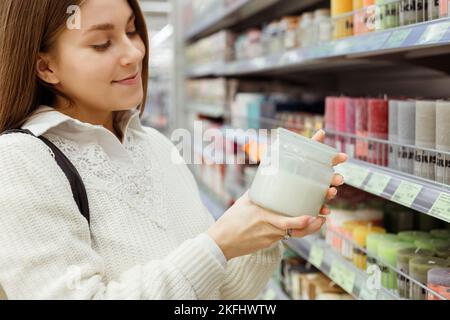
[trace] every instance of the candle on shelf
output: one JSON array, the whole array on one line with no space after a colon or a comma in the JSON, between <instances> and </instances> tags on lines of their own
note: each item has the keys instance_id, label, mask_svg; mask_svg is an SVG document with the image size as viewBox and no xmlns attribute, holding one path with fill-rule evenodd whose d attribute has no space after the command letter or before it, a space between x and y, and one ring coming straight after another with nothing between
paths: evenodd
<instances>
[{"instance_id":1,"label":"candle on shelf","mask_svg":"<svg viewBox=\"0 0 450 320\"><path fill-rule=\"evenodd\" d=\"M336 97L326 97L325 104L325 130L329 130L334 132L336 129L335 123L336 119L335 112L335 103ZM326 144L331 145L329 146L335 147L335 138L334 134L327 134L326 138L327 140Z\"/></svg>"},{"instance_id":2,"label":"candle on shelf","mask_svg":"<svg viewBox=\"0 0 450 320\"><path fill-rule=\"evenodd\" d=\"M399 274L398 281L399 294L401 298L409 299L410 291L410 281L408 277L409 275L409 264L411 259L421 257L433 257L434 252L430 250L415 248L406 248L398 251L397 256L397 267L404 275Z\"/></svg>"},{"instance_id":3,"label":"candle on shelf","mask_svg":"<svg viewBox=\"0 0 450 320\"><path fill-rule=\"evenodd\" d=\"M353 233L353 240L359 247L353 247L353 264L362 270L366 270L367 264L367 256L365 252L359 248L360 247L366 249L367 240L368 234L383 234L387 231L383 228L370 225L364 226L358 226L354 228Z\"/></svg>"},{"instance_id":4,"label":"candle on shelf","mask_svg":"<svg viewBox=\"0 0 450 320\"><path fill-rule=\"evenodd\" d=\"M346 115L345 120L346 126L346 131L347 133L355 135L356 131L355 130L355 100L357 99L347 98L345 101L345 109ZM345 147L346 145L345 152L350 156L348 157L354 158L355 152L355 139L353 138L346 139Z\"/></svg>"},{"instance_id":5,"label":"candle on shelf","mask_svg":"<svg viewBox=\"0 0 450 320\"><path fill-rule=\"evenodd\" d=\"M353 246L352 242L354 241L353 234L354 229L360 226L364 226L368 223L364 221L346 221L342 226L342 233L344 240L342 244L341 251L341 255L345 258L351 260L353 259Z\"/></svg>"},{"instance_id":6,"label":"candle on shelf","mask_svg":"<svg viewBox=\"0 0 450 320\"><path fill-rule=\"evenodd\" d=\"M450 241L449 239L443 240L445 239L427 238L423 238L415 241L414 243L418 248L432 250L432 251L436 251L436 249L449 245L450 245Z\"/></svg>"},{"instance_id":7,"label":"candle on shelf","mask_svg":"<svg viewBox=\"0 0 450 320\"><path fill-rule=\"evenodd\" d=\"M444 0L431 0L427 0L427 8L428 14L427 19L430 20L434 20L439 18L440 16L440 2L444 2Z\"/></svg>"},{"instance_id":8,"label":"candle on shelf","mask_svg":"<svg viewBox=\"0 0 450 320\"><path fill-rule=\"evenodd\" d=\"M346 102L347 98L343 97L340 97L335 99L335 125L337 134L342 133L346 133ZM345 138L341 136L337 136L336 139L336 149L341 152L345 152L346 148L346 138Z\"/></svg>"},{"instance_id":9,"label":"candle on shelf","mask_svg":"<svg viewBox=\"0 0 450 320\"><path fill-rule=\"evenodd\" d=\"M449 266L450 262L446 260L438 258L429 257L411 258L409 269L410 276L425 286L427 285L428 279L427 275L429 270L435 268L445 268ZM425 300L427 296L426 289L414 283L411 283L410 290L410 298L414 300Z\"/></svg>"},{"instance_id":10,"label":"candle on shelf","mask_svg":"<svg viewBox=\"0 0 450 320\"><path fill-rule=\"evenodd\" d=\"M353 0L353 7L354 13L353 20L354 34L356 35L363 34L367 32L367 29L364 17L365 19L364 1L362 0Z\"/></svg>"},{"instance_id":11,"label":"candle on shelf","mask_svg":"<svg viewBox=\"0 0 450 320\"><path fill-rule=\"evenodd\" d=\"M376 19L376 30L382 30L396 27L400 25L399 18L399 12L398 3L393 2L388 0L376 0L377 10L378 8L378 13Z\"/></svg>"},{"instance_id":12,"label":"candle on shelf","mask_svg":"<svg viewBox=\"0 0 450 320\"><path fill-rule=\"evenodd\" d=\"M416 110L414 101L398 101L398 138L400 144L413 145L415 144L415 118ZM414 174L414 149L409 147L400 146L399 169L405 173Z\"/></svg>"},{"instance_id":13,"label":"candle on shelf","mask_svg":"<svg viewBox=\"0 0 450 320\"><path fill-rule=\"evenodd\" d=\"M383 140L387 140L388 136L388 102L383 99L368 99L368 134L370 138L374 138ZM379 165L383 166L387 166L388 150L387 142L385 143L370 141L369 144L368 158L369 162Z\"/></svg>"},{"instance_id":14,"label":"candle on shelf","mask_svg":"<svg viewBox=\"0 0 450 320\"><path fill-rule=\"evenodd\" d=\"M400 7L400 25L402 26L411 24L416 22L416 19L415 14L416 16L415 8L416 4L415 3L416 0L401 0Z\"/></svg>"},{"instance_id":15,"label":"candle on shelf","mask_svg":"<svg viewBox=\"0 0 450 320\"><path fill-rule=\"evenodd\" d=\"M409 242L411 243L415 243L416 240L432 238L430 234L423 231L403 231L398 233L398 236L401 241Z\"/></svg>"},{"instance_id":16,"label":"candle on shelf","mask_svg":"<svg viewBox=\"0 0 450 320\"><path fill-rule=\"evenodd\" d=\"M388 239L385 239L380 241L378 245L378 256L381 261L381 278L383 287L392 290L397 290L398 288L397 272L392 269L397 267L397 254L399 250L409 248L415 248L413 244L406 242L396 240L392 241Z\"/></svg>"},{"instance_id":17,"label":"candle on shelf","mask_svg":"<svg viewBox=\"0 0 450 320\"><path fill-rule=\"evenodd\" d=\"M333 38L338 39L349 36L353 35L353 17L352 13L353 9L353 0L331 0L331 14L333 21Z\"/></svg>"},{"instance_id":18,"label":"candle on shelf","mask_svg":"<svg viewBox=\"0 0 450 320\"><path fill-rule=\"evenodd\" d=\"M438 101L436 104L436 149L440 151L450 152L450 101ZM446 184L450 184L450 156L438 152L436 162L436 181Z\"/></svg>"},{"instance_id":19,"label":"candle on shelf","mask_svg":"<svg viewBox=\"0 0 450 320\"><path fill-rule=\"evenodd\" d=\"M360 98L354 100L355 106L355 129L357 137L367 138L368 134L368 111L366 99ZM367 140L361 139L357 139L356 144L356 158L367 162L368 152L368 144Z\"/></svg>"},{"instance_id":20,"label":"candle on shelf","mask_svg":"<svg viewBox=\"0 0 450 320\"><path fill-rule=\"evenodd\" d=\"M427 278L428 284L427 282L427 287L435 292L436 292L448 300L450 300L450 268L433 268L428 271ZM430 292L429 291L427 298L429 300L442 300L440 298Z\"/></svg>"},{"instance_id":21,"label":"candle on shelf","mask_svg":"<svg viewBox=\"0 0 450 320\"><path fill-rule=\"evenodd\" d=\"M435 252L437 257L444 259L450 260L450 244L448 245L442 244L444 245L440 245L436 246L436 248Z\"/></svg>"},{"instance_id":22,"label":"candle on shelf","mask_svg":"<svg viewBox=\"0 0 450 320\"><path fill-rule=\"evenodd\" d=\"M445 240L450 239L450 229L433 229L435 230L431 230L430 233L431 237L440 239L444 239Z\"/></svg>"},{"instance_id":23,"label":"candle on shelf","mask_svg":"<svg viewBox=\"0 0 450 320\"><path fill-rule=\"evenodd\" d=\"M415 136L415 142L416 146L425 148L434 149L436 148L436 101L416 101ZM435 180L435 173L436 153L426 151L419 149L415 149L414 174L421 177L432 180Z\"/></svg>"},{"instance_id":24,"label":"candle on shelf","mask_svg":"<svg viewBox=\"0 0 450 320\"><path fill-rule=\"evenodd\" d=\"M378 250L378 246L380 242L384 240L388 240L393 241L393 242L398 241L398 236L394 234L385 233L387 234L379 233L371 233L367 235L366 242L367 250L368 254L367 259L367 268L368 268L373 265L377 265Z\"/></svg>"},{"instance_id":25,"label":"candle on shelf","mask_svg":"<svg viewBox=\"0 0 450 320\"><path fill-rule=\"evenodd\" d=\"M449 7L450 9L450 0L440 0L439 5L439 12L440 18L442 18L450 16L450 12Z\"/></svg>"},{"instance_id":26,"label":"candle on shelf","mask_svg":"<svg viewBox=\"0 0 450 320\"><path fill-rule=\"evenodd\" d=\"M398 100L389 100L389 124L388 135L389 141L394 143L398 143ZM398 170L398 154L399 150L398 145L391 144L389 147L389 167L395 170Z\"/></svg>"}]
</instances>

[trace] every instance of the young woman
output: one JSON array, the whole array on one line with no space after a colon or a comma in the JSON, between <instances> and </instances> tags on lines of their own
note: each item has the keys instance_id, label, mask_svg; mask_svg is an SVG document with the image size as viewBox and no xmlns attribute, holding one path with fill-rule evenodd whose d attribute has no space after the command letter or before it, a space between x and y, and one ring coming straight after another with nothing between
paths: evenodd
<instances>
[{"instance_id":1,"label":"young woman","mask_svg":"<svg viewBox=\"0 0 450 320\"><path fill-rule=\"evenodd\" d=\"M14 133L0 136L0 283L5 298L17 299L254 299L267 282L279 262L282 248L280 241L288 232L296 238L317 232L324 223L324 218L286 218L264 210L252 204L246 194L215 223L201 202L195 181L185 164L175 164L171 159L173 143L153 129L141 126L140 117L144 111L148 73L148 42L145 22L137 0L0 0L0 132L17 128L27 129L37 136L43 136L59 148L76 167L86 187L90 211L90 223L80 214L69 183L50 150L40 139L23 133ZM342 176L336 175L333 185L343 184ZM336 164L346 160L345 154L336 158ZM328 198L334 197L337 191L330 187ZM68 8L77 4L81 10L77 12ZM319 132L314 139L323 140L323 132ZM322 213L326 215L330 211L324 207Z\"/></svg>"}]
</instances>

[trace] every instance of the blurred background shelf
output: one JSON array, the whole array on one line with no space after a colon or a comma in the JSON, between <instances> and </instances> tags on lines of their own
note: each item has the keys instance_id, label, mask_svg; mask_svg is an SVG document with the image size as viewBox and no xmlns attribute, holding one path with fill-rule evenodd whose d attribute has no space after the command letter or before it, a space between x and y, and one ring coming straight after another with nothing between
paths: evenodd
<instances>
[{"instance_id":1,"label":"blurred background shelf","mask_svg":"<svg viewBox=\"0 0 450 320\"><path fill-rule=\"evenodd\" d=\"M431 55L436 59L441 55L447 59L450 51L450 17L442 19L356 36L328 42L312 47L292 50L270 56L264 56L247 60L188 67L187 75L193 78L211 76L225 76L229 77L250 74L281 71L286 72L298 72L302 70L328 70L332 67L337 68L354 68L358 66L379 65L385 65L391 60L424 58ZM450 66L442 66L450 71ZM384 58L388 61L378 61Z\"/></svg>"},{"instance_id":2,"label":"blurred background shelf","mask_svg":"<svg viewBox=\"0 0 450 320\"><path fill-rule=\"evenodd\" d=\"M285 242L288 246L301 256L307 260L320 270L356 299L369 300L396 300L399 298L387 290L383 288L378 289L374 288L368 288L368 274L354 266L351 262L347 260L327 246L326 242L315 235L300 239L290 239Z\"/></svg>"}]
</instances>

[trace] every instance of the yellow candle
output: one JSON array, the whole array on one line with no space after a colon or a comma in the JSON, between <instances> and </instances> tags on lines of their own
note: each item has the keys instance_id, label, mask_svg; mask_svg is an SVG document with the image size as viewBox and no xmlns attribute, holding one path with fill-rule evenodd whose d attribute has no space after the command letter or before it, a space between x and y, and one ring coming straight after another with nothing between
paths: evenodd
<instances>
[{"instance_id":1,"label":"yellow candle","mask_svg":"<svg viewBox=\"0 0 450 320\"><path fill-rule=\"evenodd\" d=\"M333 38L337 39L353 35L353 13L352 15L353 7L353 0L331 0L331 13L333 20Z\"/></svg>"},{"instance_id":2,"label":"yellow candle","mask_svg":"<svg viewBox=\"0 0 450 320\"><path fill-rule=\"evenodd\" d=\"M353 231L353 240L359 247L366 248L366 242L368 234L375 233L382 234L386 232L384 228L368 225L366 226L360 226L356 227ZM363 251L356 247L353 251L353 261L354 265L363 270L366 270L367 264L367 256Z\"/></svg>"}]
</instances>

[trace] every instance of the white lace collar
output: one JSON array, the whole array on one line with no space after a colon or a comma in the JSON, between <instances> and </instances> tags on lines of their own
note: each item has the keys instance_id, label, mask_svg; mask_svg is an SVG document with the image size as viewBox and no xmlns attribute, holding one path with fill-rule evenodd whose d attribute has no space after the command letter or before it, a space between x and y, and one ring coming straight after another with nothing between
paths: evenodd
<instances>
[{"instance_id":1,"label":"white lace collar","mask_svg":"<svg viewBox=\"0 0 450 320\"><path fill-rule=\"evenodd\" d=\"M77 127L81 130L85 131L102 129L107 130L102 125L94 125L78 120L58 111L51 107L42 105L35 111L33 116L22 126L22 129L27 129L37 136L42 135L51 129L58 126L63 123L70 123L71 126ZM130 110L120 111L115 112L115 119L117 127L124 133L126 132L127 128L132 128L144 132L140 122L138 107Z\"/></svg>"},{"instance_id":2,"label":"white lace collar","mask_svg":"<svg viewBox=\"0 0 450 320\"><path fill-rule=\"evenodd\" d=\"M125 144L127 143L128 129L132 129L145 134L145 130L141 125L138 108L123 111L119 111L115 113L116 128L122 131L122 141L119 141L115 135L103 126L83 122L58 111L51 107L42 105L35 111L33 115L22 127L22 129L29 129L34 135L39 136L46 134L54 134L81 144L100 144L110 157L127 162L130 160L129 156L125 151Z\"/></svg>"}]
</instances>

